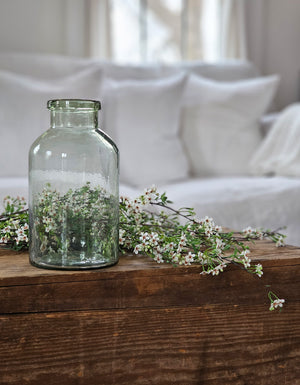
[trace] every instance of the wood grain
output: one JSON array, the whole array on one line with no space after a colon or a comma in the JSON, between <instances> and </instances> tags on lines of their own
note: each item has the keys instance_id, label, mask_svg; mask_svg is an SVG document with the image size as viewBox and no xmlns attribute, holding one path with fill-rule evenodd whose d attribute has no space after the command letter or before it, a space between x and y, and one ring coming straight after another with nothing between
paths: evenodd
<instances>
[{"instance_id":1,"label":"wood grain","mask_svg":"<svg viewBox=\"0 0 300 385\"><path fill-rule=\"evenodd\" d=\"M300 312L299 307L292 306L289 312L271 315L263 307L229 306L224 307L207 305L202 307L154 309L135 309L111 312L105 311L17 315L13 317L5 316L0 317L2 341L0 348L0 376L2 383L14 385L19 384L46 385L63 384L167 384L213 384L294 385L299 384L299 339L300 331L299 320Z\"/></svg>"},{"instance_id":2,"label":"wood grain","mask_svg":"<svg viewBox=\"0 0 300 385\"><path fill-rule=\"evenodd\" d=\"M14 253L0 250L0 385L7 385L62 385L150 384L165 385L169 384L180 385L198 384L212 385L300 385L300 249L293 247L277 248L265 240L252 247L252 259L260 260L264 267L263 279L252 276L235 266L230 266L217 277L199 275L201 269L197 266L174 268L168 265L159 265L145 257L121 256L118 265L104 269L84 271L60 271L39 269L29 265L28 253ZM268 312L267 284L271 284L274 291L287 300L283 312Z\"/></svg>"}]
</instances>

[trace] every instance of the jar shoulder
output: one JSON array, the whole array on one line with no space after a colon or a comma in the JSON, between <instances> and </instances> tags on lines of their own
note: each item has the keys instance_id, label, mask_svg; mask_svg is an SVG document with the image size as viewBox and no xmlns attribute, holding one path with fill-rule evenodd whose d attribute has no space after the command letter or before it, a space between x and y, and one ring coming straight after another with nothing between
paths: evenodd
<instances>
[{"instance_id":1,"label":"jar shoulder","mask_svg":"<svg viewBox=\"0 0 300 385\"><path fill-rule=\"evenodd\" d=\"M104 131L97 129L90 130L85 128L81 129L76 128L76 131L71 127L69 128L59 129L51 128L46 131L35 140L31 146L30 153L44 152L55 148L63 150L76 147L82 151L91 151L94 149L102 148L114 153L118 154L118 148L114 142Z\"/></svg>"}]
</instances>

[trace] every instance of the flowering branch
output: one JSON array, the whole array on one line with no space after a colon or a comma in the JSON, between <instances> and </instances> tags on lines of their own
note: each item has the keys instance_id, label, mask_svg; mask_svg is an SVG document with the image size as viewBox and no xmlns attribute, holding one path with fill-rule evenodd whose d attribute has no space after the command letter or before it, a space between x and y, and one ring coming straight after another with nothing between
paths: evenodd
<instances>
[{"instance_id":1,"label":"flowering branch","mask_svg":"<svg viewBox=\"0 0 300 385\"><path fill-rule=\"evenodd\" d=\"M158 263L168 263L174 266L197 264L201 265L203 274L219 275L231 263L237 265L248 272L260 278L263 274L262 264L252 264L249 247L245 241L254 241L258 239L268 238L275 242L278 247L284 245L284 236L277 231L260 230L249 227L238 233L223 231L221 226L216 225L211 217L207 216L201 219L197 218L193 209L189 208L174 209L165 194L159 194L154 186L148 189L136 199L130 199L126 197L120 197L119 206L119 245L121 253L132 252L136 254L144 254L149 256ZM28 250L28 212L25 208L26 204L23 198L15 198L5 197L4 202L5 211L0 217L0 245L15 250ZM269 291L268 296L270 303L270 310L283 307L284 300L279 298L273 292ZM95 192L88 183L83 189L85 202L89 199L89 195L95 197ZM46 201L42 204L52 206L51 191L48 187ZM76 192L76 210L80 210L80 196ZM44 223L48 223L53 218L43 218ZM53 193L57 203L57 196Z\"/></svg>"}]
</instances>

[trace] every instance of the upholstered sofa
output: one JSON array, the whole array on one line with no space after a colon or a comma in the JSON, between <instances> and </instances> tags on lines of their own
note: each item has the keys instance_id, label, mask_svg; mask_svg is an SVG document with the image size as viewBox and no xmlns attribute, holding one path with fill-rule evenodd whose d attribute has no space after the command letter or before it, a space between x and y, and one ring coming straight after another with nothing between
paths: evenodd
<instances>
[{"instance_id":1,"label":"upholstered sofa","mask_svg":"<svg viewBox=\"0 0 300 385\"><path fill-rule=\"evenodd\" d=\"M49 116L46 106L47 99L60 98L80 98L97 99L102 102L100 121L101 128L116 142L120 151L120 194L135 197L145 188L154 184L171 199L176 207L193 206L200 218L206 215L212 216L217 224L241 230L249 225L253 227L276 228L286 226L287 243L300 245L300 179L294 176L276 174L272 176L256 173L251 164L276 118L275 97L278 89L279 77L275 75L262 77L250 62L230 61L217 64L195 62L172 65L119 65L97 60L48 55L35 55L19 53L0 53L0 202L6 194L27 196L27 155L30 144L49 127Z\"/></svg>"}]
</instances>

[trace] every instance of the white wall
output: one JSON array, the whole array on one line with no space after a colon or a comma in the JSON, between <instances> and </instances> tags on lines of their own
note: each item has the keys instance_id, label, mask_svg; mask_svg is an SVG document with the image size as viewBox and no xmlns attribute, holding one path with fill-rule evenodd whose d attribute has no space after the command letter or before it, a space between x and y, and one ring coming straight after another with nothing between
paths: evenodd
<instances>
[{"instance_id":1,"label":"white wall","mask_svg":"<svg viewBox=\"0 0 300 385\"><path fill-rule=\"evenodd\" d=\"M86 37L87 39L86 27L85 0L0 0L0 51L14 51L65 54L70 55L85 56L87 52Z\"/></svg>"},{"instance_id":2,"label":"white wall","mask_svg":"<svg viewBox=\"0 0 300 385\"><path fill-rule=\"evenodd\" d=\"M246 15L248 42L248 49L249 59L253 61L265 75L275 73L281 74L281 83L277 101L278 106L282 108L289 104L299 100L300 46L300 0L246 0Z\"/></svg>"}]
</instances>

